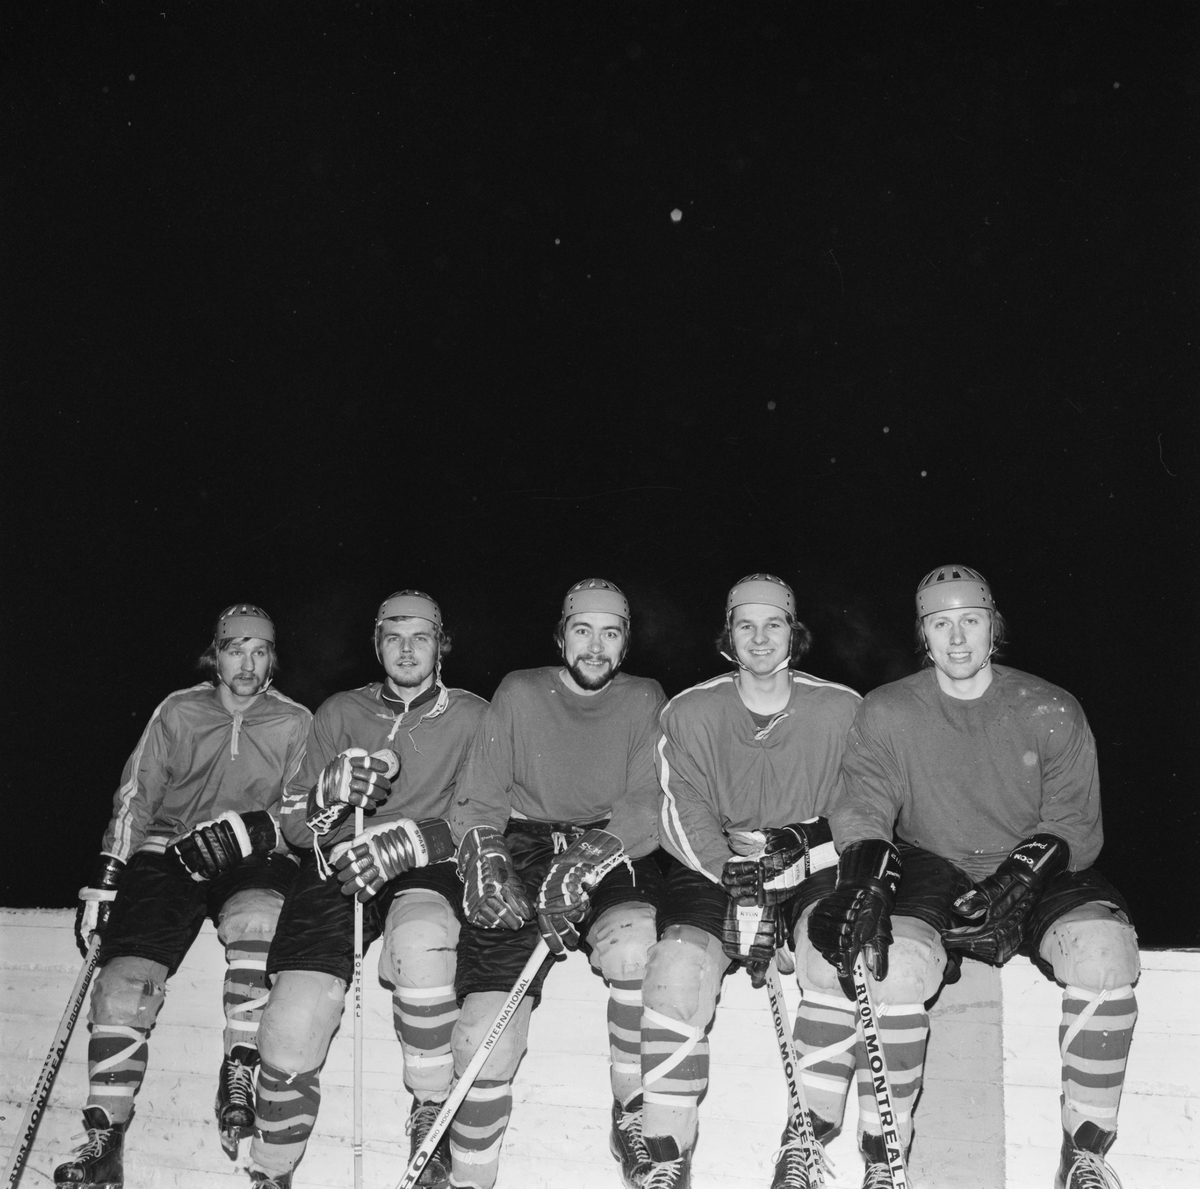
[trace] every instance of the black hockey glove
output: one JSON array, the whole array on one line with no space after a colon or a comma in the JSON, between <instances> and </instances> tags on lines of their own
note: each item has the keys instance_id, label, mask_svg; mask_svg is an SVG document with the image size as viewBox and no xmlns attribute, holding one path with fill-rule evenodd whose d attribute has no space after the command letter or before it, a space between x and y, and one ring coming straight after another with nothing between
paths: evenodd
<instances>
[{"instance_id":1,"label":"black hockey glove","mask_svg":"<svg viewBox=\"0 0 1200 1189\"><path fill-rule=\"evenodd\" d=\"M722 939L722 949L726 956L744 965L755 988L763 987L765 981L767 967L779 947L785 940L779 905L742 901L732 895L727 900Z\"/></svg>"},{"instance_id":2,"label":"black hockey glove","mask_svg":"<svg viewBox=\"0 0 1200 1189\"><path fill-rule=\"evenodd\" d=\"M322 836L328 833L348 815L352 808L361 807L369 811L386 801L391 791L391 781L399 770L399 760L395 753L385 749L369 755L364 748L346 748L325 766L308 797L306 825L315 835Z\"/></svg>"},{"instance_id":3,"label":"black hockey glove","mask_svg":"<svg viewBox=\"0 0 1200 1189\"><path fill-rule=\"evenodd\" d=\"M81 954L86 957L93 933L103 937L121 876L126 866L124 862L108 854L101 854L96 877L90 885L80 889L75 924L76 941Z\"/></svg>"},{"instance_id":4,"label":"black hockey glove","mask_svg":"<svg viewBox=\"0 0 1200 1189\"><path fill-rule=\"evenodd\" d=\"M587 830L569 849L554 858L539 890L537 901L537 915L540 932L554 955L561 954L567 949L577 949L580 939L576 924L584 919L590 906L588 891L621 862L629 863L620 838L601 829Z\"/></svg>"},{"instance_id":5,"label":"black hockey glove","mask_svg":"<svg viewBox=\"0 0 1200 1189\"><path fill-rule=\"evenodd\" d=\"M234 866L252 854L272 852L280 842L276 824L267 811L234 812L229 811L210 821L202 822L169 846L168 851L175 855L194 880L205 881Z\"/></svg>"},{"instance_id":6,"label":"black hockey glove","mask_svg":"<svg viewBox=\"0 0 1200 1189\"><path fill-rule=\"evenodd\" d=\"M861 951L869 971L877 981L886 978L888 967L888 948L892 940L890 915L894 907L901 874L899 853L891 843L879 838L850 843L841 853L836 888L817 904L809 919L809 938L813 945L836 969L840 984L848 999L855 1000L853 970L856 959Z\"/></svg>"},{"instance_id":7,"label":"black hockey glove","mask_svg":"<svg viewBox=\"0 0 1200 1189\"><path fill-rule=\"evenodd\" d=\"M954 913L972 924L951 929L944 934L944 945L994 965L1001 965L1018 952L1023 940L1027 918L1049 880L1067 869L1070 861L1069 845L1062 839L1052 834L1038 834L1026 839L1010 853L993 874L978 883L954 903Z\"/></svg>"},{"instance_id":8,"label":"black hockey glove","mask_svg":"<svg viewBox=\"0 0 1200 1189\"><path fill-rule=\"evenodd\" d=\"M362 903L372 898L391 880L409 870L453 858L455 850L448 823L442 819L427 819L418 823L410 819L400 819L388 823L370 826L351 840L334 848L331 858L344 895L355 895Z\"/></svg>"},{"instance_id":9,"label":"black hockey glove","mask_svg":"<svg viewBox=\"0 0 1200 1189\"><path fill-rule=\"evenodd\" d=\"M761 892L766 904L779 904L789 899L804 880L815 871L836 864L837 858L828 821L824 817L779 828L768 828L739 835L741 843L761 837L763 850L752 857L734 858L727 861L722 873L722 884L732 897L759 899Z\"/></svg>"},{"instance_id":10,"label":"black hockey glove","mask_svg":"<svg viewBox=\"0 0 1200 1189\"><path fill-rule=\"evenodd\" d=\"M483 928L506 928L515 931L534 918L535 912L520 876L516 872L503 835L496 827L485 826L471 829L460 843L457 861L458 872L464 883L464 913L471 924Z\"/></svg>"}]
</instances>

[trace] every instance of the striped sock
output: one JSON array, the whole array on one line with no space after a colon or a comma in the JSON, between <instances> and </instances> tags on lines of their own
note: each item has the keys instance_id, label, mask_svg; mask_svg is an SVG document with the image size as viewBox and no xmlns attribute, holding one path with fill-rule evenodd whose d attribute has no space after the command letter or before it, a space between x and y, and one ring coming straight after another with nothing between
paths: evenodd
<instances>
[{"instance_id":1,"label":"striped sock","mask_svg":"<svg viewBox=\"0 0 1200 1189\"><path fill-rule=\"evenodd\" d=\"M134 1097L144 1080L148 1057L148 1030L123 1025L93 1024L88 1046L89 1092L86 1106L104 1108L113 1123L125 1123L131 1117Z\"/></svg>"},{"instance_id":2,"label":"striped sock","mask_svg":"<svg viewBox=\"0 0 1200 1189\"><path fill-rule=\"evenodd\" d=\"M841 1124L855 1063L856 1028L854 1005L843 996L801 988L802 998L794 1023L794 1038L800 1059L802 1081L809 1109L827 1122L837 1126Z\"/></svg>"},{"instance_id":3,"label":"striped sock","mask_svg":"<svg viewBox=\"0 0 1200 1189\"><path fill-rule=\"evenodd\" d=\"M614 1098L624 1105L641 1092L641 1024L643 1008L641 978L625 980L610 980L607 1019L610 1048L611 1080Z\"/></svg>"},{"instance_id":4,"label":"striped sock","mask_svg":"<svg viewBox=\"0 0 1200 1189\"><path fill-rule=\"evenodd\" d=\"M454 1058L451 1049L451 1034L460 1013L453 985L436 987L414 988L399 986L393 992L393 1023L404 1053L405 1085L420 1101L444 1101L453 1079Z\"/></svg>"},{"instance_id":5,"label":"striped sock","mask_svg":"<svg viewBox=\"0 0 1200 1189\"><path fill-rule=\"evenodd\" d=\"M644 1089L643 1134L650 1137L673 1136L681 1150L693 1147L698 1125L698 1101L707 1086L709 1069L709 1043L705 1028L692 1026L644 1006L642 1016L641 1045L642 1082Z\"/></svg>"},{"instance_id":6,"label":"striped sock","mask_svg":"<svg viewBox=\"0 0 1200 1189\"><path fill-rule=\"evenodd\" d=\"M257 1049L257 1034L260 1020L269 995L269 988L266 976L266 962L270 938L248 937L231 943L226 949L227 969L223 990L223 1003L226 1019L224 1035L224 1052L230 1056L235 1045Z\"/></svg>"},{"instance_id":7,"label":"striped sock","mask_svg":"<svg viewBox=\"0 0 1200 1189\"><path fill-rule=\"evenodd\" d=\"M251 1151L251 1167L274 1173L290 1172L302 1155L315 1124L321 1097L318 1069L291 1075L261 1060L257 1082L255 1131Z\"/></svg>"},{"instance_id":8,"label":"striped sock","mask_svg":"<svg viewBox=\"0 0 1200 1189\"><path fill-rule=\"evenodd\" d=\"M1090 1121L1105 1132L1115 1132L1129 1049L1138 1011L1133 987L1128 985L1099 993L1068 985L1064 990L1059 1039L1062 1062L1062 1120L1064 1128L1072 1137L1083 1122Z\"/></svg>"},{"instance_id":9,"label":"striped sock","mask_svg":"<svg viewBox=\"0 0 1200 1189\"><path fill-rule=\"evenodd\" d=\"M895 1115L895 1125L905 1146L912 1142L912 1110L922 1083L924 1058L929 1032L929 1019L922 1003L880 1005L878 1009L878 1026L889 1075ZM860 1112L860 1131L879 1136L883 1131L865 1051L861 1042L856 1046L858 1091Z\"/></svg>"},{"instance_id":10,"label":"striped sock","mask_svg":"<svg viewBox=\"0 0 1200 1189\"><path fill-rule=\"evenodd\" d=\"M493 1080L478 1078L472 1086L455 1116L450 1131L450 1143L453 1165L453 1183L462 1186L475 1186L479 1189L490 1189L497 1177L500 1149L511 1113L512 1103L512 1080Z\"/></svg>"}]
</instances>

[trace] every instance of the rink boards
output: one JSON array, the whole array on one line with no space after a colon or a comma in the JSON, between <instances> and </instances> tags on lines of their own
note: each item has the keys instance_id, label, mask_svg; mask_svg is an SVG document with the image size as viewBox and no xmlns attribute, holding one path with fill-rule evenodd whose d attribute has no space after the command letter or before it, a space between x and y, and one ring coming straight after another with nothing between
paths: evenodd
<instances>
[{"instance_id":1,"label":"rink boards","mask_svg":"<svg viewBox=\"0 0 1200 1189\"><path fill-rule=\"evenodd\" d=\"M962 982L944 992L933 1012L924 1097L919 1109L910 1180L919 1189L1034 1189L1052 1184L1059 1142L1057 1032L1060 992L1021 958L999 971L968 961ZM576 954L550 972L542 1005L532 1018L529 1052L519 1072L497 1189L620 1189L617 1167L608 1152L609 1106L603 984ZM222 953L208 924L173 980L151 1044L150 1067L126 1144L127 1189L213 1189L249 1185L244 1170L224 1157L212 1121L212 1101L220 1058ZM1200 952L1143 952L1144 975L1137 989L1140 1009L1113 1162L1127 1189L1192 1189L1200 1180ZM741 973L727 980L712 1032L712 1080L704 1105L693 1179L696 1189L766 1187L787 1104L766 998ZM80 966L69 910L0 910L0 1137L5 1161ZM405 1169L408 1097L403 1088L400 1050L392 1032L390 992L376 980L376 946L367 954L365 1010L365 1189L391 1189ZM348 1009L322 1077L323 1098L317 1132L295 1178L296 1189L351 1189L352 1019ZM86 1091L86 1023L82 1018L65 1056L21 1184L28 1189L50 1185L53 1168L75 1145ZM843 1133L829 1148L837 1173L831 1189L861 1185L861 1167L853 1142L855 1107L851 1101ZM788 1003L793 1012L799 994L789 978Z\"/></svg>"}]
</instances>

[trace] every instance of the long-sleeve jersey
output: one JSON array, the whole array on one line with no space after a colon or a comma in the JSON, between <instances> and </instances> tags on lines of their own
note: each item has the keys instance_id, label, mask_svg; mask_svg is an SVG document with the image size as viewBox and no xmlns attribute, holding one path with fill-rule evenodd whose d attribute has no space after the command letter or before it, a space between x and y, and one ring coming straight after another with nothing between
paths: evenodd
<instances>
[{"instance_id":1,"label":"long-sleeve jersey","mask_svg":"<svg viewBox=\"0 0 1200 1189\"><path fill-rule=\"evenodd\" d=\"M637 859L658 847L656 814L658 791L653 755L657 718L666 697L657 681L619 673L601 692L580 696L565 686L557 666L512 672L503 679L480 725L450 821L457 842L473 827L488 825L503 830L511 816L564 824L583 824L608 819L607 829L621 840L628 855Z\"/></svg>"},{"instance_id":2,"label":"long-sleeve jersey","mask_svg":"<svg viewBox=\"0 0 1200 1189\"><path fill-rule=\"evenodd\" d=\"M992 682L980 698L961 701L942 692L931 668L868 693L852 728L844 763L846 791L830 819L838 849L862 839L898 837L954 862L976 880L988 876L1025 837L1044 832L1062 837L1070 846L1072 871L1092 865L1103 842L1095 743L1081 706L1070 693L1038 677L995 664Z\"/></svg>"},{"instance_id":3,"label":"long-sleeve jersey","mask_svg":"<svg viewBox=\"0 0 1200 1189\"><path fill-rule=\"evenodd\" d=\"M467 691L436 686L434 696L397 714L382 698L382 683L377 682L332 696L321 705L312 721L303 765L288 787L281 813L284 837L296 847L312 849L314 836L306 825L308 796L326 765L346 748L361 747L372 753L385 748L395 752L401 763L388 800L367 817L368 824L382 824L402 818L417 820L446 816L478 724L487 705L483 699ZM323 850L353 836L354 817L351 813L320 841Z\"/></svg>"},{"instance_id":4,"label":"long-sleeve jersey","mask_svg":"<svg viewBox=\"0 0 1200 1189\"><path fill-rule=\"evenodd\" d=\"M658 755L661 796L661 830L663 846L687 866L718 883L724 863L735 854L728 837L736 832L779 827L820 816L828 816L841 788L841 766L847 735L861 698L854 690L792 669L789 703L760 728L738 694L734 673L730 673L688 689L672 699L662 713Z\"/></svg>"},{"instance_id":5,"label":"long-sleeve jersey","mask_svg":"<svg viewBox=\"0 0 1200 1189\"><path fill-rule=\"evenodd\" d=\"M139 850L163 852L168 842L202 822L211 820L227 811L242 812L264 810L277 817L285 786L301 766L311 715L308 709L271 688L261 692L243 711L231 712L224 706L218 689L211 681L170 694L154 712L125 768L115 797L113 816L102 840L101 851L124 861Z\"/></svg>"}]
</instances>

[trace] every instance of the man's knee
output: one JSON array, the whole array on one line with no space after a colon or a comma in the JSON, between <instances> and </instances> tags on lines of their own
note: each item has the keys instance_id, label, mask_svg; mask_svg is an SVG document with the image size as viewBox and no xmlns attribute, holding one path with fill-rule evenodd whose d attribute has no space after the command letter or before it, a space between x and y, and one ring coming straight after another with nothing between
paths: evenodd
<instances>
[{"instance_id":1,"label":"man's knee","mask_svg":"<svg viewBox=\"0 0 1200 1189\"><path fill-rule=\"evenodd\" d=\"M506 991L468 993L462 1006L459 1018L454 1027L451 1044L457 1073L462 1073L486 1037L498 1013L508 997ZM480 1073L479 1078L503 1082L511 1080L526 1050L529 1019L533 1003L527 996L521 1003L490 1053Z\"/></svg>"},{"instance_id":2,"label":"man's knee","mask_svg":"<svg viewBox=\"0 0 1200 1189\"><path fill-rule=\"evenodd\" d=\"M249 939L269 939L273 937L283 903L283 894L270 888L248 888L235 893L227 900L220 912L217 933L222 945L227 946Z\"/></svg>"},{"instance_id":3,"label":"man's knee","mask_svg":"<svg viewBox=\"0 0 1200 1189\"><path fill-rule=\"evenodd\" d=\"M675 925L667 928L662 937L649 951L643 990L643 1001L646 1007L694 1027L704 1027L713 1015L723 975L728 962L722 950L720 941L705 931L691 925Z\"/></svg>"},{"instance_id":4,"label":"man's knee","mask_svg":"<svg viewBox=\"0 0 1200 1189\"><path fill-rule=\"evenodd\" d=\"M89 1022L93 1024L127 1026L150 1031L164 1002L168 967L149 959L131 956L119 956L107 963L97 975L89 1011Z\"/></svg>"},{"instance_id":5,"label":"man's knee","mask_svg":"<svg viewBox=\"0 0 1200 1189\"><path fill-rule=\"evenodd\" d=\"M1060 983L1091 991L1109 990L1135 983L1140 975L1140 960L1134 927L1115 909L1099 903L1088 903L1067 912L1053 923L1039 946L1039 955L1053 970L1055 979Z\"/></svg>"},{"instance_id":6,"label":"man's knee","mask_svg":"<svg viewBox=\"0 0 1200 1189\"><path fill-rule=\"evenodd\" d=\"M444 987L453 985L456 966L456 951L460 928L454 909L443 896L432 890L414 889L397 895L388 913L378 967L380 979L397 987Z\"/></svg>"},{"instance_id":7,"label":"man's knee","mask_svg":"<svg viewBox=\"0 0 1200 1189\"><path fill-rule=\"evenodd\" d=\"M343 1012L346 985L341 979L329 974L312 971L284 971L277 974L258 1030L258 1045L264 1059L277 1068L288 1073L302 1073L320 1067Z\"/></svg>"},{"instance_id":8,"label":"man's knee","mask_svg":"<svg viewBox=\"0 0 1200 1189\"><path fill-rule=\"evenodd\" d=\"M891 920L893 939L888 952L888 976L882 983L871 982L886 1003L923 1003L932 998L940 987L946 963L946 954L936 929L919 919L905 916L893 916ZM812 945L808 937L808 920L813 910L808 908L795 929L797 974L802 986L818 991L841 992L835 968Z\"/></svg>"},{"instance_id":9,"label":"man's knee","mask_svg":"<svg viewBox=\"0 0 1200 1189\"><path fill-rule=\"evenodd\" d=\"M644 978L648 952L655 943L656 934L655 923L656 910L653 906L642 902L626 902L615 905L601 914L588 933L587 939L592 950L590 962L607 980L629 981Z\"/></svg>"}]
</instances>

